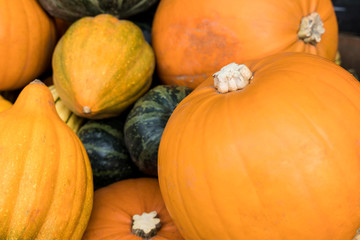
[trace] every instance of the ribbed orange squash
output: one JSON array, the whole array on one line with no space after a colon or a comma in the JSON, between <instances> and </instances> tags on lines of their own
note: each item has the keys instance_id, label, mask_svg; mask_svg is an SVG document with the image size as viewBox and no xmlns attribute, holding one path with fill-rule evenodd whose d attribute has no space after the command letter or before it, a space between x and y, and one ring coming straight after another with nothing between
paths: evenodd
<instances>
[{"instance_id":1,"label":"ribbed orange squash","mask_svg":"<svg viewBox=\"0 0 360 240\"><path fill-rule=\"evenodd\" d=\"M66 106L77 115L88 118L104 118L118 115L150 88L155 62L153 50L145 40L141 29L133 23L127 20L120 20L108 14L103 14L95 17L85 17L72 24L57 44L53 56L53 80L60 97Z\"/></svg>"},{"instance_id":2,"label":"ribbed orange squash","mask_svg":"<svg viewBox=\"0 0 360 240\"><path fill-rule=\"evenodd\" d=\"M243 62L247 60L258 59L273 54L286 51L307 52L322 56L334 61L338 44L338 28L335 14L331 0L225 0L221 1L215 0L162 0L159 5L155 14L152 31L152 43L156 56L159 76L163 83L189 86L193 88L223 66L232 62ZM311 13L317 13L319 17L314 16L308 17ZM300 34L298 34L302 24L303 28ZM306 19L301 25L302 19ZM309 38L305 36L309 33Z\"/></svg>"},{"instance_id":3,"label":"ribbed orange squash","mask_svg":"<svg viewBox=\"0 0 360 240\"><path fill-rule=\"evenodd\" d=\"M31 82L21 92L12 108L0 114L0 187L1 191L0 204L0 239L35 239L39 240L60 239L81 239L88 222L92 207L93 196L92 173L88 157L82 144L76 135L59 117L56 112L52 95L49 89L44 84L37 82Z\"/></svg>"},{"instance_id":4,"label":"ribbed orange squash","mask_svg":"<svg viewBox=\"0 0 360 240\"><path fill-rule=\"evenodd\" d=\"M88 226L84 235L83 240L105 240L118 239L137 240L141 239L164 240L182 240L182 238L168 213L160 192L158 181L156 178L138 178L136 179L128 179L117 182L102 188L95 191L94 198L94 206Z\"/></svg>"},{"instance_id":5,"label":"ribbed orange squash","mask_svg":"<svg viewBox=\"0 0 360 240\"><path fill-rule=\"evenodd\" d=\"M351 74L334 63L314 55L302 53L285 53L265 58L248 66L253 75L241 67L242 75L235 69L230 68L232 74L227 75L225 69L206 80L179 104L168 121L162 136L159 149L158 173L161 192L168 210L184 239L195 240L212 239L233 240L237 239L258 240L311 240L338 240L353 239L360 224L360 84ZM226 88L234 90L223 94L218 91ZM242 85L242 89L233 88ZM230 84L225 82L231 78Z\"/></svg>"},{"instance_id":6,"label":"ribbed orange squash","mask_svg":"<svg viewBox=\"0 0 360 240\"><path fill-rule=\"evenodd\" d=\"M21 88L44 72L50 66L52 53L56 42L56 34L54 22L45 12L40 6L36 0L0 0L0 91L5 90L12 90Z\"/></svg>"}]
</instances>

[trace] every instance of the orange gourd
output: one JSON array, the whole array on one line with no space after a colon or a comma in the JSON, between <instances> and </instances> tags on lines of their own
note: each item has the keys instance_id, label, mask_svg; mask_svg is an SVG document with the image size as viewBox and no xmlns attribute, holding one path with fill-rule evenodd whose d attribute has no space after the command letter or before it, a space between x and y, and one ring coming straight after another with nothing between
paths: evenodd
<instances>
[{"instance_id":1,"label":"orange gourd","mask_svg":"<svg viewBox=\"0 0 360 240\"><path fill-rule=\"evenodd\" d=\"M54 105L53 97L49 89L42 83L34 80L23 89L13 106L8 110L0 113L0 187L1 191L0 204L0 239L35 239L39 240L60 239L81 239L84 232L91 213L93 196L92 172L87 154L82 144L76 135L60 118L57 114Z\"/></svg>"},{"instance_id":2,"label":"orange gourd","mask_svg":"<svg viewBox=\"0 0 360 240\"><path fill-rule=\"evenodd\" d=\"M292 51L312 53L335 61L338 42L338 28L335 14L331 0L279 0L275 1L269 0L199 0L195 1L187 0L162 0L159 5L155 14L152 31L152 45L156 54L158 74L163 83L168 84L184 85L193 88L223 66L232 62L243 62L249 60L258 59L275 53Z\"/></svg>"},{"instance_id":3,"label":"orange gourd","mask_svg":"<svg viewBox=\"0 0 360 240\"><path fill-rule=\"evenodd\" d=\"M0 0L0 91L19 89L23 87L28 83L37 77L50 67L51 57L56 41L56 35L55 26L53 21L40 6L36 0Z\"/></svg>"},{"instance_id":4,"label":"orange gourd","mask_svg":"<svg viewBox=\"0 0 360 240\"><path fill-rule=\"evenodd\" d=\"M234 64L228 65L202 83L176 107L168 121L162 136L159 148L158 176L161 191L168 210L183 237L190 240L211 239L232 240L236 239L263 240L303 239L329 240L353 239L360 224L360 128L360 84L351 74L334 63L318 56L302 53L282 53L259 60L244 66Z\"/></svg>"},{"instance_id":5,"label":"orange gourd","mask_svg":"<svg viewBox=\"0 0 360 240\"><path fill-rule=\"evenodd\" d=\"M0 94L0 112L2 112L8 109L12 106L12 103L6 99L2 96Z\"/></svg>"},{"instance_id":6,"label":"orange gourd","mask_svg":"<svg viewBox=\"0 0 360 240\"><path fill-rule=\"evenodd\" d=\"M139 178L123 180L102 188L95 191L94 198L94 206L88 226L84 235L83 240L100 240L121 239L136 240L141 239L164 240L181 240L182 238L167 211L160 193L158 182L156 178Z\"/></svg>"},{"instance_id":7,"label":"orange gourd","mask_svg":"<svg viewBox=\"0 0 360 240\"><path fill-rule=\"evenodd\" d=\"M120 20L108 14L102 14L95 17L85 17L72 24L61 38L56 47L53 56L53 81L60 97L66 106L74 113L85 118L97 119L106 118L118 115L148 90L152 81L152 76L155 66L155 58L152 48L145 40L141 29L129 20Z\"/></svg>"}]
</instances>

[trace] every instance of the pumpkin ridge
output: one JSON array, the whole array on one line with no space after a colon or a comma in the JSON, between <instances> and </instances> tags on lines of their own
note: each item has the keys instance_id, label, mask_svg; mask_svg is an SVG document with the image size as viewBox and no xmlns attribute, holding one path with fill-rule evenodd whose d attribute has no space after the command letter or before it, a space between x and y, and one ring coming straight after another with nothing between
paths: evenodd
<instances>
[{"instance_id":1,"label":"pumpkin ridge","mask_svg":"<svg viewBox=\"0 0 360 240\"><path fill-rule=\"evenodd\" d=\"M70 105L67 101L68 98L72 100L73 100L73 96L76 94L73 91L72 83L70 80L70 75L67 68L65 66L65 56L62 54L55 54L55 52L64 52L63 48L64 46L63 41L65 41L65 37L62 37L58 42L58 43L54 51L53 58L53 63L55 58L59 58L60 60L55 61L59 64L57 66L64 76L62 78L61 76L62 85L58 85L57 82L56 76L54 73L53 76L54 84L57 91L57 93L62 92L63 96L67 96L62 98L61 99L68 108L73 112L75 111L71 104ZM71 27L68 30L70 33L72 29ZM69 90L66 90L68 91L63 90L63 87ZM53 68L54 68L54 64L53 64Z\"/></svg>"},{"instance_id":2,"label":"pumpkin ridge","mask_svg":"<svg viewBox=\"0 0 360 240\"><path fill-rule=\"evenodd\" d=\"M12 225L16 225L17 224L12 222L14 221L12 214L13 215L15 208L16 210L17 202L21 199L17 198L16 197L15 201L12 201L12 205L11 210L10 208L8 212L11 214L11 217L8 217L9 221L7 223L7 228L5 227L7 235L8 235L12 232L10 232L11 228ZM15 186L17 187L17 191L13 192L16 194L16 192L19 192L22 180L22 178L18 179L18 180L16 185L12 181L12 186ZM20 170L17 171L17 173L19 173L23 175L24 171L25 171L26 161L24 161ZM29 151L23 151L26 153L25 158L28 159L26 156L31 152ZM33 128L31 132L34 132L34 130ZM25 230L24 228L23 233Z\"/></svg>"},{"instance_id":3,"label":"pumpkin ridge","mask_svg":"<svg viewBox=\"0 0 360 240\"><path fill-rule=\"evenodd\" d=\"M44 218L40 221L38 221L38 225L36 225L41 227L37 229L35 229L35 232L32 232L31 236L36 237L45 221L46 221L46 216L44 216L45 218ZM41 206L46 206L46 210L48 210L50 207L52 202L53 196L52 194L51 196L52 198L47 200L47 202L50 202L50 205L42 203L43 205ZM20 190L21 182L23 182L23 178L25 177L25 174L22 174L22 177L19 182L19 192L21 192ZM36 200L38 199L34 199L31 204L32 207L36 206ZM33 133L37 133L36 129L34 127L32 130ZM31 149L28 150L23 152L29 153L31 152ZM57 171L53 171L52 175L57 174ZM24 165L23 167L25 168L27 161L24 161ZM37 180L37 183L41 182L41 178ZM16 203L13 211L15 212L16 210ZM24 233L26 230L26 228L24 228L23 231ZM44 211L44 215L46 212L48 211ZM16 199L20 199L22 198L18 198ZM14 223L15 225L18 223ZM26 134L30 135L29 133ZM24 158L28 159L27 157ZM53 177L52 178L53 180Z\"/></svg>"},{"instance_id":4,"label":"pumpkin ridge","mask_svg":"<svg viewBox=\"0 0 360 240\"><path fill-rule=\"evenodd\" d=\"M68 219L66 222L64 229L68 230L66 231L67 233L69 229L72 232L69 232L69 237L66 239L71 239L70 235L71 236L73 236L75 231L77 228L70 225L72 219ZM78 206L78 209L72 208L70 213L75 212L73 211L81 209L81 213L80 214L76 216L76 218L73 222L74 226L78 222L81 217L85 206ZM81 179L77 178L79 171L75 171L75 175L71 177L75 177L73 178L78 180L74 184L76 187ZM71 166L75 169L81 168L80 165L83 162L77 161L76 160L75 165ZM78 148L76 148L76 155L80 152L81 155L83 155L83 151ZM78 145L78 143L75 138L72 138L72 140L74 144L72 145ZM85 199L86 195L86 192L83 192L83 196L81 200ZM77 191L75 190L73 194L76 195L77 195ZM86 167L85 169L84 168L85 172L84 174L87 175L86 171ZM87 187L85 184L85 188L87 189ZM77 189L77 187L73 188L76 189ZM70 216L72 215L71 213Z\"/></svg>"},{"instance_id":5,"label":"pumpkin ridge","mask_svg":"<svg viewBox=\"0 0 360 240\"><path fill-rule=\"evenodd\" d=\"M59 178L62 177L59 175L59 171L55 171L54 170L53 175L55 175L54 180L54 185L57 186L60 181L59 182ZM45 218L40 228L39 229L38 234L41 234L42 231L46 231L46 225L44 225L46 219ZM53 190L52 199L54 199L58 192L57 191L56 186ZM50 201L50 205L48 207L48 211L51 211L54 205L54 201ZM54 127L55 131L53 131L56 136L58 137L60 136L58 128ZM61 164L61 161L57 161L58 164L57 165L56 169L60 169L59 168ZM69 223L69 221L66 221L66 227ZM60 156L58 156L58 159L60 159ZM60 150L59 152L61 153L62 151Z\"/></svg>"},{"instance_id":6,"label":"pumpkin ridge","mask_svg":"<svg viewBox=\"0 0 360 240\"><path fill-rule=\"evenodd\" d=\"M139 45L139 47L140 51L136 51L137 55L132 56L134 64L132 64L124 73L123 69L120 69L116 72L115 72L113 76L118 76L122 75L120 79L127 79L129 74L133 73L136 68L142 65L142 61L139 60L142 55L144 60L148 57L146 55L144 58L144 52L148 52L149 54L154 56L154 55L150 46L146 43L145 44ZM148 75L149 76L147 81L143 82L143 85L140 85L136 84L136 88L137 90L131 93L127 92L124 93L123 98L128 100L126 101L131 102L132 102L137 99L140 94L141 96L143 92L147 91L151 84L152 79L152 75L155 66L153 64L151 65L150 65L147 72L143 72L144 76ZM109 101L106 97L109 96L111 102L111 94L109 94L109 89L108 89L103 88L103 92L101 95L106 96L102 98L98 101L97 105L100 106ZM110 93L114 92L116 89L113 87L110 88ZM144 40L143 36L141 42L145 42L145 38ZM119 85L123 84L122 81L119 81Z\"/></svg>"},{"instance_id":7,"label":"pumpkin ridge","mask_svg":"<svg viewBox=\"0 0 360 240\"><path fill-rule=\"evenodd\" d=\"M51 195L51 199L49 199L50 203L48 206L46 213L50 209L54 201L53 200L55 196L55 188L51 189L53 190ZM53 171L52 175L54 180L53 180L55 185L57 185L58 179L58 171ZM41 232L42 228L43 227L46 220L45 218L44 220L40 226L37 233L38 235ZM60 160L59 162L60 157L58 157L57 166L56 165L55 169L59 169L58 168L60 164ZM57 132L56 130L52 132L54 133L57 138L58 136L58 130ZM55 127L54 129L56 129Z\"/></svg>"},{"instance_id":8,"label":"pumpkin ridge","mask_svg":"<svg viewBox=\"0 0 360 240\"><path fill-rule=\"evenodd\" d=\"M93 184L89 184L87 183L92 183L93 179L92 180L92 175L91 166L89 161L84 161L85 165L85 175L87 176L88 180L85 187L86 187L86 191L84 193L83 200L84 200L90 197L93 198ZM78 219L85 218L89 218L91 214L93 204L92 200L91 202L84 202L86 203L82 205L81 213L78 218ZM86 229L88 222L84 223L83 221L80 222L82 223L77 225L79 226L75 228L72 235L70 236L81 238ZM80 145L81 149L81 155L84 156L84 160L87 155L86 151L78 137L76 137L76 142Z\"/></svg>"}]
</instances>

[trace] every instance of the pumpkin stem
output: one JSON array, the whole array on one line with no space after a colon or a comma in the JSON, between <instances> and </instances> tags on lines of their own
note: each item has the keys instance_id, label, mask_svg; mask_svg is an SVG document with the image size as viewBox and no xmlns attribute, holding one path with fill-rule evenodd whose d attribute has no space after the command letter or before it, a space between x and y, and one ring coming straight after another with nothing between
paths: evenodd
<instances>
[{"instance_id":1,"label":"pumpkin stem","mask_svg":"<svg viewBox=\"0 0 360 240\"><path fill-rule=\"evenodd\" d=\"M29 83L31 84L35 84L33 83L45 85L41 80L37 79L34 80Z\"/></svg>"},{"instance_id":2,"label":"pumpkin stem","mask_svg":"<svg viewBox=\"0 0 360 240\"><path fill-rule=\"evenodd\" d=\"M309 15L304 17L301 19L300 28L298 32L298 37L306 43L309 43L315 45L321 41L321 36L325 31L322 20L321 21L320 15L316 12L314 12Z\"/></svg>"},{"instance_id":3,"label":"pumpkin stem","mask_svg":"<svg viewBox=\"0 0 360 240\"><path fill-rule=\"evenodd\" d=\"M217 72L212 75L214 78L214 85L218 92L222 93L226 93L232 91L236 91L242 89L247 86L252 78L252 73L246 65L240 65L235 63L231 63L221 68L221 70Z\"/></svg>"},{"instance_id":4,"label":"pumpkin stem","mask_svg":"<svg viewBox=\"0 0 360 240\"><path fill-rule=\"evenodd\" d=\"M133 221L132 227L131 230L133 234L146 240L147 240L155 236L158 231L160 230L161 226L160 220L156 211L152 211L154 212L146 213L142 213L142 215L137 215L137 214L132 217Z\"/></svg>"},{"instance_id":5,"label":"pumpkin stem","mask_svg":"<svg viewBox=\"0 0 360 240\"><path fill-rule=\"evenodd\" d=\"M90 114L91 112L91 111L90 107L86 106L84 106L83 109L83 113L86 114Z\"/></svg>"}]
</instances>

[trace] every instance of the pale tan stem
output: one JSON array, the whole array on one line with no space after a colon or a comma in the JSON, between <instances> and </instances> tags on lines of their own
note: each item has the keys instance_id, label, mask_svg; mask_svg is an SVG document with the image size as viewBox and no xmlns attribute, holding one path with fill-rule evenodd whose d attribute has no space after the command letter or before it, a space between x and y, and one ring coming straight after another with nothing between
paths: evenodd
<instances>
[{"instance_id":1,"label":"pale tan stem","mask_svg":"<svg viewBox=\"0 0 360 240\"><path fill-rule=\"evenodd\" d=\"M323 26L323 23L321 19L319 14L316 12L314 12L309 15L304 17L301 19L300 28L298 32L298 37L306 43L309 43L315 45L321 41L321 37L325 30Z\"/></svg>"},{"instance_id":2,"label":"pale tan stem","mask_svg":"<svg viewBox=\"0 0 360 240\"><path fill-rule=\"evenodd\" d=\"M147 240L155 236L158 231L159 231L161 227L161 223L159 218L157 218L158 215L156 211L154 211L149 213L145 213L145 212L140 215L137 215L137 214L132 217L133 221L132 227L131 230L133 234L144 239L145 240Z\"/></svg>"},{"instance_id":3,"label":"pale tan stem","mask_svg":"<svg viewBox=\"0 0 360 240\"><path fill-rule=\"evenodd\" d=\"M83 113L86 114L90 114L92 112L90 108L91 107L85 106L83 108Z\"/></svg>"},{"instance_id":4,"label":"pale tan stem","mask_svg":"<svg viewBox=\"0 0 360 240\"><path fill-rule=\"evenodd\" d=\"M226 93L232 91L236 91L242 89L248 85L252 77L252 73L246 65L241 65L234 63L230 63L222 68L222 69L214 74L213 73L214 81L214 85L218 92L222 93Z\"/></svg>"}]
</instances>

